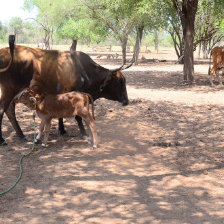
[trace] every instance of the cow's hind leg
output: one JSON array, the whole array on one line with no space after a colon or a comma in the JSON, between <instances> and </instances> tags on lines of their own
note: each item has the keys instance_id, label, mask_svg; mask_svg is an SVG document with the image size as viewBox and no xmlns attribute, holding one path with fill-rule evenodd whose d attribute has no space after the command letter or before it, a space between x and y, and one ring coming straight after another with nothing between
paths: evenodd
<instances>
[{"instance_id":1,"label":"cow's hind leg","mask_svg":"<svg viewBox=\"0 0 224 224\"><path fill-rule=\"evenodd\" d=\"M214 83L215 70L214 65L211 70L209 68L209 79L211 86L215 86L214 85L213 81Z\"/></svg>"},{"instance_id":2,"label":"cow's hind leg","mask_svg":"<svg viewBox=\"0 0 224 224\"><path fill-rule=\"evenodd\" d=\"M78 124L81 134L84 139L88 138L88 136L83 124L82 119L83 118L79 116L75 116L75 118Z\"/></svg>"},{"instance_id":3,"label":"cow's hind leg","mask_svg":"<svg viewBox=\"0 0 224 224\"><path fill-rule=\"evenodd\" d=\"M15 103L13 102L11 102L7 110L6 111L7 116L10 122L15 130L17 135L22 139L25 139L25 137L20 127L16 118L15 111Z\"/></svg>"},{"instance_id":4,"label":"cow's hind leg","mask_svg":"<svg viewBox=\"0 0 224 224\"><path fill-rule=\"evenodd\" d=\"M11 98L9 93L7 98L5 97L5 93L2 89L1 91L2 97L0 101L0 145L2 146L7 145L7 144L2 136L2 122L4 113L7 109L8 108L10 103L12 99L12 96ZM14 116L15 114L15 107L14 109Z\"/></svg>"},{"instance_id":5,"label":"cow's hind leg","mask_svg":"<svg viewBox=\"0 0 224 224\"><path fill-rule=\"evenodd\" d=\"M0 108L0 145L2 146L7 145L7 144L3 138L2 135L2 121L4 113L4 109L2 108Z\"/></svg>"}]
</instances>

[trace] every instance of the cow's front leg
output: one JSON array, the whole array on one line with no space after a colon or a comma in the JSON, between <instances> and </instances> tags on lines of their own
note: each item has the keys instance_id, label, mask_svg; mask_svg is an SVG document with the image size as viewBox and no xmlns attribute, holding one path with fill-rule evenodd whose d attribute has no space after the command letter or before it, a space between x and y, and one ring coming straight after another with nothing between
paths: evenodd
<instances>
[{"instance_id":1,"label":"cow's front leg","mask_svg":"<svg viewBox=\"0 0 224 224\"><path fill-rule=\"evenodd\" d=\"M211 74L209 77L209 81L212 87L215 86L213 82L214 78Z\"/></svg>"},{"instance_id":2,"label":"cow's front leg","mask_svg":"<svg viewBox=\"0 0 224 224\"><path fill-rule=\"evenodd\" d=\"M88 138L88 136L83 124L82 119L80 116L75 116L75 118L78 124L81 134L84 139Z\"/></svg>"},{"instance_id":3,"label":"cow's front leg","mask_svg":"<svg viewBox=\"0 0 224 224\"><path fill-rule=\"evenodd\" d=\"M14 129L15 130L17 135L22 139L25 139L25 137L20 127L16 118L15 111L15 103L13 102L11 102L7 110L6 111L7 116Z\"/></svg>"},{"instance_id":4,"label":"cow's front leg","mask_svg":"<svg viewBox=\"0 0 224 224\"><path fill-rule=\"evenodd\" d=\"M217 71L216 69L216 76L218 80L218 84L221 85L223 85L222 80L221 76L222 78L222 72L219 68Z\"/></svg>"},{"instance_id":5,"label":"cow's front leg","mask_svg":"<svg viewBox=\"0 0 224 224\"><path fill-rule=\"evenodd\" d=\"M61 135L63 135L67 133L64 128L63 119L64 118L60 118L58 119L59 123L58 122L59 126L59 130Z\"/></svg>"}]
</instances>

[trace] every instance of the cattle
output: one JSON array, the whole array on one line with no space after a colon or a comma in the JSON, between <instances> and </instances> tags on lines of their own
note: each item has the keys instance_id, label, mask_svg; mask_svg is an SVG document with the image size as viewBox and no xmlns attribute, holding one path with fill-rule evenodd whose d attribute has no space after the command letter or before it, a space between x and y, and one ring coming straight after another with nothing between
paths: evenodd
<instances>
[{"instance_id":1,"label":"cattle","mask_svg":"<svg viewBox=\"0 0 224 224\"><path fill-rule=\"evenodd\" d=\"M37 142L41 138L44 130L44 136L41 147L45 147L47 142L50 130L51 124L51 120L54 118L62 118L60 117L69 118L74 117L78 115L79 116L84 119L89 131L89 135L92 143L93 148L96 149L97 147L97 135L95 122L94 115L94 110L93 99L91 95L84 93L74 91L66 93L60 94L47 94L43 92L36 93L33 89L28 88L24 91L15 99L16 103L22 103L32 110L35 109L39 118L41 119L41 123L39 129L39 133L34 141ZM89 106L90 100L92 107L92 116L89 111Z\"/></svg>"},{"instance_id":2,"label":"cattle","mask_svg":"<svg viewBox=\"0 0 224 224\"><path fill-rule=\"evenodd\" d=\"M222 84L222 79L224 64L224 47L216 47L212 49L210 54L210 58L209 71L208 70L210 84L213 86L214 85L213 81L214 79L218 79L219 84ZM211 56L212 58L213 62L213 66L211 69Z\"/></svg>"},{"instance_id":3,"label":"cattle","mask_svg":"<svg viewBox=\"0 0 224 224\"><path fill-rule=\"evenodd\" d=\"M17 94L30 85L33 81L39 83L40 86L45 86L48 94L59 94L74 91L79 91L89 93L93 98L95 100L102 97L111 100L117 101L126 106L129 102L126 87L126 80L121 71L131 66L133 62L126 66L123 65L115 69L108 69L101 66L93 61L90 56L82 52L77 52L50 50L45 50L37 48L32 48L18 45L14 45L14 36L9 36L9 47L0 49L0 88L1 92L0 105L0 145L5 145L6 143L2 135L2 124L3 114L6 113L18 136L21 138L25 137L17 121L15 114L15 106L12 100ZM82 135L86 135L86 133L81 118L77 116L76 118ZM63 120L60 118L59 127L62 134L64 131Z\"/></svg>"}]
</instances>

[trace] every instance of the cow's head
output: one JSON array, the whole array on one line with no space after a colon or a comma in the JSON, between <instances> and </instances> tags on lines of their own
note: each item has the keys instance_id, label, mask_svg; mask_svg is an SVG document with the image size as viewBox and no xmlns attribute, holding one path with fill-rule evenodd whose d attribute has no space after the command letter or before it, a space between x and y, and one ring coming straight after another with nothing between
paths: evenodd
<instances>
[{"instance_id":1,"label":"cow's head","mask_svg":"<svg viewBox=\"0 0 224 224\"><path fill-rule=\"evenodd\" d=\"M106 99L112 100L120 102L124 105L128 105L129 102L126 87L126 80L121 71L117 71L112 73L105 79L103 84L100 86L100 90Z\"/></svg>"},{"instance_id":2,"label":"cow's head","mask_svg":"<svg viewBox=\"0 0 224 224\"><path fill-rule=\"evenodd\" d=\"M111 69L109 74L100 87L100 91L101 91L103 96L108 99L113 100L120 102L124 105L128 105L129 102L127 93L126 84L126 80L124 76L121 71L122 70L129 68L133 63L132 61L132 63L124 68L123 64L120 68L116 69Z\"/></svg>"}]
</instances>

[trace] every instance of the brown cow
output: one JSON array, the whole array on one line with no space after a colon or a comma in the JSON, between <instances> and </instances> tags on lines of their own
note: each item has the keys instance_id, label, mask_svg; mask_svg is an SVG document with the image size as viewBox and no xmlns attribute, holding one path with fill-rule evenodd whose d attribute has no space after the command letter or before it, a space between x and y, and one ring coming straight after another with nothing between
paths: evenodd
<instances>
[{"instance_id":1,"label":"brown cow","mask_svg":"<svg viewBox=\"0 0 224 224\"><path fill-rule=\"evenodd\" d=\"M31 80L38 82L41 86L45 86L48 94L59 94L74 91L79 91L89 93L94 99L103 98L120 102L124 105L129 104L126 87L126 81L121 71L131 66L132 63L126 67L122 66L115 69L108 69L101 66L96 63L86 54L82 52L78 52L50 50L45 50L16 45L14 47L14 38L9 38L10 48L4 48L0 49L0 131L0 145L5 145L6 143L2 136L2 121L5 111L16 132L19 137L24 138L23 133L15 117L15 105L11 102L14 97L25 88L29 87ZM86 135L82 120L79 116L75 116L82 134L82 135ZM62 119L59 121L61 134L64 131Z\"/></svg>"},{"instance_id":2,"label":"brown cow","mask_svg":"<svg viewBox=\"0 0 224 224\"><path fill-rule=\"evenodd\" d=\"M37 115L41 119L41 123L39 129L39 133L36 138L36 142L41 138L44 130L44 137L42 143L42 147L45 147L47 142L50 130L51 124L51 120L54 118L62 118L60 117L69 118L74 117L78 115L83 118L87 126L89 131L89 135L92 141L93 147L94 149L97 148L97 135L94 117L94 110L93 99L91 95L84 93L74 91L62 94L57 94L55 95L43 93L36 94L32 89L28 88L28 89L22 92L21 95L16 98L15 102L24 104L31 109L36 109ZM89 100L91 101L92 107L92 115L90 114L89 109Z\"/></svg>"},{"instance_id":3,"label":"brown cow","mask_svg":"<svg viewBox=\"0 0 224 224\"><path fill-rule=\"evenodd\" d=\"M222 79L224 64L224 47L216 47L212 49L210 55L210 62L208 74L209 74L209 80L212 86L214 85L213 81L214 79L218 79L219 84L222 84ZM211 67L211 56L213 60L213 66L211 70Z\"/></svg>"}]
</instances>

